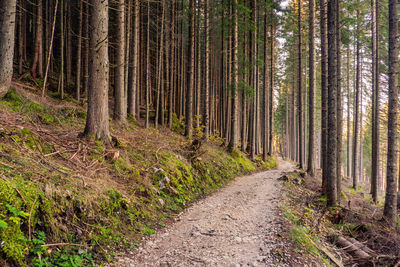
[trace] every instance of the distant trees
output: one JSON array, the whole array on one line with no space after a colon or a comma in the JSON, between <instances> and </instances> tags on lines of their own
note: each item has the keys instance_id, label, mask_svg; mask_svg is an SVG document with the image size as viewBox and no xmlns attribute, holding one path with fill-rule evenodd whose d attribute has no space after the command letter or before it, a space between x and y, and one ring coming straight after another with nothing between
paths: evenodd
<instances>
[{"instance_id":1,"label":"distant trees","mask_svg":"<svg viewBox=\"0 0 400 267\"><path fill-rule=\"evenodd\" d=\"M278 12L280 2L271 0L205 0L139 1L115 0L111 2L101 0L49 0L17 1L5 0L0 2L0 97L10 88L15 50L15 78L29 80L45 93L50 91L62 98L73 96L88 110L84 134L110 142L109 124L126 127L129 123L145 127L168 128L191 138L204 138L247 153L256 161L259 155L265 160L276 151L295 161L311 175L319 174L318 169L322 170L321 192L327 196L329 206L340 204L342 176L347 176L356 190L365 184L370 185L372 198L376 203L379 195L386 190L385 216L392 224L397 192L398 169L396 156L397 114L397 21L396 2L390 0L388 8L380 1L290 0L285 13ZM389 16L389 31L381 21ZM389 54L384 42L389 39ZM315 40L317 28L320 41ZM347 123L343 123L343 116L347 116ZM315 25L319 16L319 26Z\"/></svg>"}]
</instances>

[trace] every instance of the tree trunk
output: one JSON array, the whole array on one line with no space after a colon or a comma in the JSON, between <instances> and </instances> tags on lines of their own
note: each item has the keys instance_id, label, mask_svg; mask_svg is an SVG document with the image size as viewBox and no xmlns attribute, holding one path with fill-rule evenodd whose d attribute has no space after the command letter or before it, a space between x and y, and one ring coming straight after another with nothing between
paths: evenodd
<instances>
[{"instance_id":1,"label":"tree trunk","mask_svg":"<svg viewBox=\"0 0 400 267\"><path fill-rule=\"evenodd\" d=\"M165 2L161 1L162 16L161 21L161 27L160 36L159 49L158 68L157 89L156 111L155 122L155 128L158 128L158 124L161 120L160 116L164 116L163 111L161 108L162 104L160 103L164 100L160 99L162 92L163 73L164 71L163 65L164 65L163 61L164 57L163 55L164 49L164 35L165 13Z\"/></svg>"},{"instance_id":2,"label":"tree trunk","mask_svg":"<svg viewBox=\"0 0 400 267\"><path fill-rule=\"evenodd\" d=\"M315 72L314 68L315 64L315 40L314 33L315 11L315 0L309 0L309 134L308 139L309 137L308 146L308 166L307 171L310 176L314 176L315 171L314 160L315 159L314 152L314 104Z\"/></svg>"},{"instance_id":3,"label":"tree trunk","mask_svg":"<svg viewBox=\"0 0 400 267\"><path fill-rule=\"evenodd\" d=\"M267 157L269 150L269 133L270 135L269 128L269 106L268 108L269 100L269 70L268 65L269 67L268 50L268 15L267 8L268 0L265 4L266 6L264 12L264 73L263 78L264 91L262 104L263 108L263 126L264 124L263 131L263 160L267 162Z\"/></svg>"},{"instance_id":4,"label":"tree trunk","mask_svg":"<svg viewBox=\"0 0 400 267\"><path fill-rule=\"evenodd\" d=\"M76 81L75 85L76 89L75 97L78 102L80 101L81 93L81 65L82 45L82 41L83 13L83 2L79 0L79 19L78 28L79 26L78 35L77 51L76 72Z\"/></svg>"},{"instance_id":5,"label":"tree trunk","mask_svg":"<svg viewBox=\"0 0 400 267\"><path fill-rule=\"evenodd\" d=\"M90 55L89 32L89 3L85 3L85 15L84 34L85 38L84 43L85 44L84 55L83 60L84 58L83 71L83 89L85 97L89 96L88 95L89 81L88 83L89 75L89 53Z\"/></svg>"},{"instance_id":6,"label":"tree trunk","mask_svg":"<svg viewBox=\"0 0 400 267\"><path fill-rule=\"evenodd\" d=\"M336 154L337 159L336 168L337 166L336 177L337 199L340 204L341 192L341 180L342 182L341 167L342 142L343 132L342 134L343 129L342 112L343 114L342 107L342 100L341 77L341 40L340 9L340 1L338 0L336 2L336 13L337 11L336 18L337 16L336 23L336 38L337 38L336 42L337 50L336 49L337 55L337 71L336 75L337 83L337 156Z\"/></svg>"},{"instance_id":7,"label":"tree trunk","mask_svg":"<svg viewBox=\"0 0 400 267\"><path fill-rule=\"evenodd\" d=\"M128 113L134 118L140 114L136 114L137 92L138 88L139 72L139 44L140 36L139 38L140 20L140 0L134 0L134 20L133 31L132 56L131 54L132 60L132 70L129 76L128 99Z\"/></svg>"},{"instance_id":8,"label":"tree trunk","mask_svg":"<svg viewBox=\"0 0 400 267\"><path fill-rule=\"evenodd\" d=\"M302 100L303 96L302 91L302 47L301 16L301 0L298 0L298 93L297 97L298 97L297 101L298 123L298 138L299 160L300 169L304 169L303 162L303 123Z\"/></svg>"},{"instance_id":9,"label":"tree trunk","mask_svg":"<svg viewBox=\"0 0 400 267\"><path fill-rule=\"evenodd\" d=\"M210 133L210 110L209 105L210 75L210 65L209 61L210 61L209 55L210 51L209 46L209 0L205 0L204 3L204 30L205 38L204 42L205 50L204 55L205 53L204 81L205 79L204 89L203 104L204 102L203 112L204 116L203 121L204 127L205 139L208 140L208 136Z\"/></svg>"},{"instance_id":10,"label":"tree trunk","mask_svg":"<svg viewBox=\"0 0 400 267\"><path fill-rule=\"evenodd\" d=\"M23 60L24 42L24 37L23 31L25 31L25 29L23 26L23 19L24 5L23 1L20 0L19 2L18 15L18 74L21 75L22 75L23 71Z\"/></svg>"},{"instance_id":11,"label":"tree trunk","mask_svg":"<svg viewBox=\"0 0 400 267\"><path fill-rule=\"evenodd\" d=\"M329 145L327 149L327 197L327 207L336 206L337 202L337 189L336 185L337 173L337 116L337 47L337 29L336 25L337 21L337 0L329 0L328 3L328 74L329 72L328 79L328 141Z\"/></svg>"},{"instance_id":12,"label":"tree trunk","mask_svg":"<svg viewBox=\"0 0 400 267\"><path fill-rule=\"evenodd\" d=\"M146 79L145 90L146 114L146 118L145 127L149 129L149 118L150 98L150 91L151 87L150 80L150 0L148 0L147 3L147 23L146 52Z\"/></svg>"},{"instance_id":13,"label":"tree trunk","mask_svg":"<svg viewBox=\"0 0 400 267\"><path fill-rule=\"evenodd\" d=\"M238 65L238 13L236 5L237 5L237 0L233 0L232 12L233 14L233 30L232 47L233 51L232 56L232 73L233 77L232 84L233 85L232 92L232 99L231 126L231 132L229 146L231 150L237 147L238 139L238 84L239 80Z\"/></svg>"},{"instance_id":14,"label":"tree trunk","mask_svg":"<svg viewBox=\"0 0 400 267\"><path fill-rule=\"evenodd\" d=\"M326 0L320 0L320 14L321 48L321 146L322 183L322 192L325 193L327 186L327 166L328 132L328 88L327 90L328 82L328 60L327 56L328 51L327 28L327 19L326 4Z\"/></svg>"},{"instance_id":15,"label":"tree trunk","mask_svg":"<svg viewBox=\"0 0 400 267\"><path fill-rule=\"evenodd\" d=\"M379 7L379 0L371 0L372 26L372 107L372 145L371 178L371 192L373 201L376 203L378 198L378 188L379 166L379 44L378 29Z\"/></svg>"},{"instance_id":16,"label":"tree trunk","mask_svg":"<svg viewBox=\"0 0 400 267\"><path fill-rule=\"evenodd\" d=\"M275 51L275 33L274 16L274 12L272 9L271 14L271 29L270 50L270 74L269 76L270 80L269 105L269 155L272 155L274 149L273 136L273 121L274 116L273 111L273 106L274 86L275 64L274 49Z\"/></svg>"},{"instance_id":17,"label":"tree trunk","mask_svg":"<svg viewBox=\"0 0 400 267\"><path fill-rule=\"evenodd\" d=\"M356 33L356 66L356 74L355 99L356 97L355 104L354 116L353 139L352 169L353 189L357 189L358 181L358 177L357 170L358 172L357 163L357 157L358 153L357 152L358 136L359 128L358 130L359 122L359 108L360 86L360 77L361 73L360 54L360 28L359 23L357 22ZM359 10L357 10L357 20L358 22L359 15Z\"/></svg>"},{"instance_id":18,"label":"tree trunk","mask_svg":"<svg viewBox=\"0 0 400 267\"><path fill-rule=\"evenodd\" d=\"M186 119L185 136L192 138L193 118L193 102L194 80L194 67L195 61L194 63L195 35L195 1L190 1L189 24L189 39L188 62L188 69L187 73L188 77L186 94Z\"/></svg>"},{"instance_id":19,"label":"tree trunk","mask_svg":"<svg viewBox=\"0 0 400 267\"><path fill-rule=\"evenodd\" d=\"M256 104L258 100L256 91L257 89L257 70L256 66L257 62L257 26L256 28L257 22L257 0L252 0L252 19L254 27L252 30L251 62L253 63L251 65L252 67L251 84L253 88L253 99L252 112L251 124L251 134L250 149L251 159L254 160L256 155L256 142L257 120L257 106Z\"/></svg>"},{"instance_id":20,"label":"tree trunk","mask_svg":"<svg viewBox=\"0 0 400 267\"><path fill-rule=\"evenodd\" d=\"M61 30L61 38L60 53L61 57L60 64L60 90L59 88L60 98L63 99L64 99L64 39L64 14L64 1L62 0L60 0L60 18L61 26L60 24Z\"/></svg>"},{"instance_id":21,"label":"tree trunk","mask_svg":"<svg viewBox=\"0 0 400 267\"><path fill-rule=\"evenodd\" d=\"M87 118L84 133L87 136L93 136L106 142L110 142L109 124L108 101L109 73L108 42L108 0L91 0L92 10L91 18L90 20L92 28L90 35L90 48L89 80L88 103Z\"/></svg>"},{"instance_id":22,"label":"tree trunk","mask_svg":"<svg viewBox=\"0 0 400 267\"><path fill-rule=\"evenodd\" d=\"M125 68L124 63L125 65L125 0L118 0L117 6L116 23L116 56L115 81L114 89L115 91L115 99L114 114L113 119L118 122L124 124L126 121L127 113L125 90L124 78Z\"/></svg>"},{"instance_id":23,"label":"tree trunk","mask_svg":"<svg viewBox=\"0 0 400 267\"><path fill-rule=\"evenodd\" d=\"M347 66L346 70L347 76L346 75L347 81L346 83L347 87L347 178L350 178L351 168L351 155L350 140L351 136L350 121L351 114L350 109L350 62L350 44L348 44L347 47Z\"/></svg>"},{"instance_id":24,"label":"tree trunk","mask_svg":"<svg viewBox=\"0 0 400 267\"><path fill-rule=\"evenodd\" d=\"M43 76L43 45L42 12L42 0L38 0L37 2L36 23L35 42L34 57L31 69L32 77L34 80L38 77L42 78Z\"/></svg>"},{"instance_id":25,"label":"tree trunk","mask_svg":"<svg viewBox=\"0 0 400 267\"><path fill-rule=\"evenodd\" d=\"M387 181L385 202L384 211L384 217L390 226L395 227L397 214L397 199L398 195L397 190L397 171L398 127L398 39L398 21L397 0L389 0L389 80L389 95L388 118L388 144L386 181Z\"/></svg>"},{"instance_id":26,"label":"tree trunk","mask_svg":"<svg viewBox=\"0 0 400 267\"><path fill-rule=\"evenodd\" d=\"M0 0L0 97L2 97L6 94L10 87L13 73L14 38L15 25L16 7L16 0Z\"/></svg>"}]
</instances>

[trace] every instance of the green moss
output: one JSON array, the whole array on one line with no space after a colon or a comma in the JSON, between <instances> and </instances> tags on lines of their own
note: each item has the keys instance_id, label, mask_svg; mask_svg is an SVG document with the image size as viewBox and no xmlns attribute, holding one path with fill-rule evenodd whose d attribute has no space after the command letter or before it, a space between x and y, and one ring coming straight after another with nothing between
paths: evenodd
<instances>
[{"instance_id":1,"label":"green moss","mask_svg":"<svg viewBox=\"0 0 400 267\"><path fill-rule=\"evenodd\" d=\"M32 150L40 152L44 154L51 153L55 151L54 147L53 146L41 141L38 136L33 133L27 128L22 128L24 129L19 130L16 134L11 136L14 141L18 144L20 145L24 145L28 148Z\"/></svg>"},{"instance_id":2,"label":"green moss","mask_svg":"<svg viewBox=\"0 0 400 267\"><path fill-rule=\"evenodd\" d=\"M235 149L235 150L231 152L231 156L235 159L242 168L243 171L247 173L255 170L256 168L256 167L252 161L247 157L242 154L239 150Z\"/></svg>"},{"instance_id":3,"label":"green moss","mask_svg":"<svg viewBox=\"0 0 400 267\"><path fill-rule=\"evenodd\" d=\"M34 183L24 180L21 175L16 175L6 180L0 179L0 220L2 223L0 229L0 239L3 243L0 247L0 251L4 253L6 257L11 259L17 263L23 266L23 259L33 245L26 230L30 221L32 229L40 222L42 225L48 223L52 218L52 214L49 208L50 204L48 199L37 189ZM44 211L48 216L43 216Z\"/></svg>"},{"instance_id":4,"label":"green moss","mask_svg":"<svg viewBox=\"0 0 400 267\"><path fill-rule=\"evenodd\" d=\"M27 99L20 95L18 93L15 89L10 89L0 103L4 104L7 107L11 110L34 116L42 123L47 124L59 123L61 121L57 117L53 109L43 105L39 104Z\"/></svg>"},{"instance_id":5,"label":"green moss","mask_svg":"<svg viewBox=\"0 0 400 267\"><path fill-rule=\"evenodd\" d=\"M133 166L131 164L121 157L120 157L112 163L113 168L120 174L130 174L134 172L135 170Z\"/></svg>"},{"instance_id":6,"label":"green moss","mask_svg":"<svg viewBox=\"0 0 400 267\"><path fill-rule=\"evenodd\" d=\"M278 161L276 157L274 156L269 156L267 160L267 161L264 162L264 165L267 170L276 168L277 166L278 168Z\"/></svg>"},{"instance_id":7,"label":"green moss","mask_svg":"<svg viewBox=\"0 0 400 267\"><path fill-rule=\"evenodd\" d=\"M185 126L184 122L184 118L182 117L180 120L177 116L176 113L173 113L172 116L172 130L175 132L182 134L184 134Z\"/></svg>"}]
</instances>

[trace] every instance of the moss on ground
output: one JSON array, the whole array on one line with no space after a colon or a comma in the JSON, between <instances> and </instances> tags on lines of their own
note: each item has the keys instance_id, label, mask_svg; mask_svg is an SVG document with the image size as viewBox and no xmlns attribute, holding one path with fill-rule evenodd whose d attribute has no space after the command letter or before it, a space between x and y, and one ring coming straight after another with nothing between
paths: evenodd
<instances>
[{"instance_id":1,"label":"moss on ground","mask_svg":"<svg viewBox=\"0 0 400 267\"><path fill-rule=\"evenodd\" d=\"M131 124L126 131L112 133L119 137L119 146L111 149L98 141L75 139L64 140L41 135L36 126L55 134L61 138L71 131L80 131L76 127L83 124L86 115L77 108L65 108L58 110L40 105L19 95L15 90L11 90L0 103L10 113L25 119L24 127L6 126L6 121L0 119L0 265L67 266L94 266L95 262L110 261L118 249L134 247L140 236L153 234L192 201L221 187L235 177L258 170L272 168L278 164L273 156L266 163L259 159L254 163L244 154L236 150L229 153L218 147L206 144L201 148L205 151L202 156L192 160L185 149L188 141L182 137L171 132L165 133L143 129ZM39 112L43 117L34 123L29 123ZM63 242L67 245L51 247L45 245ZM175 118L176 129L182 127Z\"/></svg>"}]
</instances>

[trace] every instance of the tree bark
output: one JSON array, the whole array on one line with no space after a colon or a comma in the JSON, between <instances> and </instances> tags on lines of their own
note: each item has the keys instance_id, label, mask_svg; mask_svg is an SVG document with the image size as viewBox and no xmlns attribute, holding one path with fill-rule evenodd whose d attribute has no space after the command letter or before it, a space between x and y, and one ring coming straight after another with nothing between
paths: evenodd
<instances>
[{"instance_id":1,"label":"tree bark","mask_svg":"<svg viewBox=\"0 0 400 267\"><path fill-rule=\"evenodd\" d=\"M114 114L113 119L118 122L122 124L126 123L127 111L125 89L124 77L125 69L124 63L125 65L125 0L118 0L117 6L116 25L116 56L115 81L114 87L115 91L115 99Z\"/></svg>"},{"instance_id":2,"label":"tree bark","mask_svg":"<svg viewBox=\"0 0 400 267\"><path fill-rule=\"evenodd\" d=\"M37 3L36 21L35 42L34 57L31 69L32 78L35 79L38 77L42 78L43 76L43 42L42 9L42 0L38 0Z\"/></svg>"},{"instance_id":3,"label":"tree bark","mask_svg":"<svg viewBox=\"0 0 400 267\"><path fill-rule=\"evenodd\" d=\"M338 0L336 2L336 35L337 56L336 57L337 61L336 66L337 64L337 71L336 75L337 83L337 156L336 154L337 160L336 164L337 169L336 174L336 181L337 199L340 204L341 192L341 184L342 178L341 165L342 167L341 160L342 148L343 126L342 115L343 111L342 104L342 100L341 77L341 27L340 22L341 24L340 17L340 1Z\"/></svg>"},{"instance_id":4,"label":"tree bark","mask_svg":"<svg viewBox=\"0 0 400 267\"><path fill-rule=\"evenodd\" d=\"M389 95L388 118L388 141L386 181L387 181L384 211L384 217L390 226L395 227L397 214L397 199L398 195L397 190L397 171L398 127L398 39L398 21L397 0L389 0L389 80Z\"/></svg>"},{"instance_id":5,"label":"tree bark","mask_svg":"<svg viewBox=\"0 0 400 267\"><path fill-rule=\"evenodd\" d=\"M108 101L109 73L108 40L108 0L90 0L92 13L90 20L92 28L90 35L90 43L89 80L88 103L87 117L84 135L89 136L93 136L98 139L108 142L110 141L109 124Z\"/></svg>"},{"instance_id":6,"label":"tree bark","mask_svg":"<svg viewBox=\"0 0 400 267\"><path fill-rule=\"evenodd\" d=\"M308 164L307 171L310 176L314 176L315 170L314 159L315 161L314 148L314 106L315 70L314 68L315 64L315 40L314 33L315 11L315 0L309 0L309 134L308 139L309 137L308 146Z\"/></svg>"},{"instance_id":7,"label":"tree bark","mask_svg":"<svg viewBox=\"0 0 400 267\"><path fill-rule=\"evenodd\" d=\"M320 14L321 48L321 145L322 185L322 192L325 193L327 185L327 165L328 131L328 88L327 90L328 82L328 62L327 55L328 51L327 28L327 19L326 4L326 0L320 0Z\"/></svg>"},{"instance_id":8,"label":"tree bark","mask_svg":"<svg viewBox=\"0 0 400 267\"><path fill-rule=\"evenodd\" d=\"M269 150L269 107L268 108L269 100L269 74L268 43L268 16L267 7L268 1L265 2L264 19L264 73L263 78L264 90L262 106L263 106L263 126L264 124L263 131L263 160L267 162L267 157Z\"/></svg>"},{"instance_id":9,"label":"tree bark","mask_svg":"<svg viewBox=\"0 0 400 267\"><path fill-rule=\"evenodd\" d=\"M337 173L337 116L337 47L337 29L336 25L337 21L337 0L329 0L328 3L328 74L328 127L328 141L329 145L327 149L327 207L336 206L337 202L337 189L336 185Z\"/></svg>"},{"instance_id":10,"label":"tree bark","mask_svg":"<svg viewBox=\"0 0 400 267\"><path fill-rule=\"evenodd\" d=\"M205 38L204 42L205 50L204 54L205 54L204 78L205 82L204 87L203 106L204 104L203 111L204 116L203 121L204 127L205 139L208 140L208 136L210 133L210 105L209 101L210 81L210 63L209 52L210 54L209 43L209 0L204 0L204 30Z\"/></svg>"},{"instance_id":11,"label":"tree bark","mask_svg":"<svg viewBox=\"0 0 400 267\"><path fill-rule=\"evenodd\" d=\"M371 0L372 26L372 104L373 108L372 109L372 145L371 178L371 193L373 201L376 203L378 198L378 190L379 168L379 44L378 29L379 7L379 0Z\"/></svg>"},{"instance_id":12,"label":"tree bark","mask_svg":"<svg viewBox=\"0 0 400 267\"><path fill-rule=\"evenodd\" d=\"M75 84L76 90L75 96L77 101L80 101L81 93L81 65L82 45L82 41L83 13L83 2L79 0L79 21L78 25L79 29L78 32L77 51L76 72L76 80Z\"/></svg>"},{"instance_id":13,"label":"tree bark","mask_svg":"<svg viewBox=\"0 0 400 267\"><path fill-rule=\"evenodd\" d=\"M231 102L232 100L231 124L231 132L229 146L231 150L237 147L238 139L238 84L239 80L238 65L238 13L236 5L237 5L237 0L232 1L233 7L232 5L233 21L233 30L232 47L233 51L232 56L232 73L233 77L232 84L233 88L232 89L232 97Z\"/></svg>"},{"instance_id":14,"label":"tree bark","mask_svg":"<svg viewBox=\"0 0 400 267\"><path fill-rule=\"evenodd\" d=\"M194 80L194 67L195 61L194 63L195 35L195 1L190 1L189 24L189 40L188 61L188 65L187 78L188 76L186 95L186 119L185 136L192 138L193 122L193 102Z\"/></svg>"},{"instance_id":15,"label":"tree bark","mask_svg":"<svg viewBox=\"0 0 400 267\"><path fill-rule=\"evenodd\" d=\"M352 169L353 189L357 189L358 182L357 154L358 156L357 150L359 126L359 109L360 87L360 77L361 73L360 54L360 28L359 23L357 22L356 31L356 68L356 74L355 99L356 97L355 104L354 116L353 139ZM357 10L357 20L358 22L359 15L359 10Z\"/></svg>"},{"instance_id":16,"label":"tree bark","mask_svg":"<svg viewBox=\"0 0 400 267\"><path fill-rule=\"evenodd\" d=\"M301 22L302 24L301 17L301 0L298 0L298 92L297 97L298 97L297 101L298 123L298 141L299 161L300 169L304 169L303 154L303 123L302 100L303 96L302 89L302 41Z\"/></svg>"},{"instance_id":17,"label":"tree bark","mask_svg":"<svg viewBox=\"0 0 400 267\"><path fill-rule=\"evenodd\" d=\"M16 0L0 0L0 97L2 97L6 94L10 87L13 73L13 67L14 45L15 20L16 12Z\"/></svg>"},{"instance_id":18,"label":"tree bark","mask_svg":"<svg viewBox=\"0 0 400 267\"><path fill-rule=\"evenodd\" d=\"M136 107L137 99L136 99L138 87L139 73L139 42L140 38L139 34L140 24L140 0L134 0L134 17L133 34L132 53L131 58L132 56L132 70L129 76L128 99L128 113L134 118L140 114L135 113L137 109Z\"/></svg>"}]
</instances>

